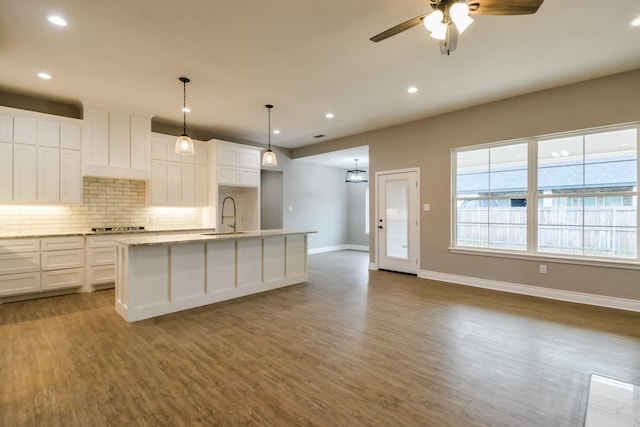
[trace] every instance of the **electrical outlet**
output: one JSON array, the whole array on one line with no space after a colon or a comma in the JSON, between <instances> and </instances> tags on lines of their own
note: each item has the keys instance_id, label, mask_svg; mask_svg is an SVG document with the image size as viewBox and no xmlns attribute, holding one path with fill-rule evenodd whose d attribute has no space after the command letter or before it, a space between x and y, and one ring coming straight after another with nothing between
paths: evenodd
<instances>
[{"instance_id":1,"label":"electrical outlet","mask_svg":"<svg viewBox=\"0 0 640 427\"><path fill-rule=\"evenodd\" d=\"M540 264L539 267L539 272L542 274L546 274L547 272L547 265L545 264Z\"/></svg>"}]
</instances>

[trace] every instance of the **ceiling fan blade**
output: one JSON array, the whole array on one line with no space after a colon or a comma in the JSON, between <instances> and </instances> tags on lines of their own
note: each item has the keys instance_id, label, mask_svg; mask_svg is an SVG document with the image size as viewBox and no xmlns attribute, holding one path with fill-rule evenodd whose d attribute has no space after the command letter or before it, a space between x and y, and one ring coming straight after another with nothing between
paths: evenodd
<instances>
[{"instance_id":1,"label":"ceiling fan blade","mask_svg":"<svg viewBox=\"0 0 640 427\"><path fill-rule=\"evenodd\" d=\"M411 28L421 23L424 18L432 12L429 12L411 19L395 26L374 36L369 39L374 42L378 42L398 34Z\"/></svg>"},{"instance_id":2,"label":"ceiling fan blade","mask_svg":"<svg viewBox=\"0 0 640 427\"><path fill-rule=\"evenodd\" d=\"M471 13L486 15L523 15L536 13L544 0L472 0L468 2Z\"/></svg>"}]
</instances>

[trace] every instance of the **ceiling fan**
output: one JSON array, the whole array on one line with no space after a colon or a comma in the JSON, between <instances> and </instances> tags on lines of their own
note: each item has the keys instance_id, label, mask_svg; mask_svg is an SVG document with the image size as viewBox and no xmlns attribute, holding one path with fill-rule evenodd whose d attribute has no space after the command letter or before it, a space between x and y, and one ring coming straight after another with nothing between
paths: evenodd
<instances>
[{"instance_id":1,"label":"ceiling fan","mask_svg":"<svg viewBox=\"0 0 640 427\"><path fill-rule=\"evenodd\" d=\"M426 0L430 5L433 11L418 16L393 27L370 38L371 41L378 42L398 34L423 22L426 28L430 31L433 38L440 40L440 49L442 54L449 54L456 49L458 36L474 21L468 14L499 15L519 15L534 14L545 0Z\"/></svg>"}]
</instances>

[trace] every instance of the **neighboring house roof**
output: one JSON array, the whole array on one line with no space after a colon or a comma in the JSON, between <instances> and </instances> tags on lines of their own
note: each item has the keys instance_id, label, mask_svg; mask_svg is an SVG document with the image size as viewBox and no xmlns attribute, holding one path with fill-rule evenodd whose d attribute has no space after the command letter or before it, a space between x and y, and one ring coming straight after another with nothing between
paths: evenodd
<instances>
[{"instance_id":1,"label":"neighboring house roof","mask_svg":"<svg viewBox=\"0 0 640 427\"><path fill-rule=\"evenodd\" d=\"M540 167L538 171L538 189L543 190L554 190L587 188L617 188L626 189L637 186L637 160L633 158L621 158L606 162L570 163L556 163L552 165ZM467 173L462 172L457 177L457 194L485 194L489 192L489 185L492 193L525 193L527 186L527 169L504 168L491 171L490 177L488 171L480 172L476 171Z\"/></svg>"}]
</instances>

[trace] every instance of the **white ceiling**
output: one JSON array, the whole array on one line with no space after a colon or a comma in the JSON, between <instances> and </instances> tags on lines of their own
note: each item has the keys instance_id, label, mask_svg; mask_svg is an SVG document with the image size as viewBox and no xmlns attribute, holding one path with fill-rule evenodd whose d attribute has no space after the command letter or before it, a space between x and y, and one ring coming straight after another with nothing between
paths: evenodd
<instances>
[{"instance_id":1,"label":"white ceiling","mask_svg":"<svg viewBox=\"0 0 640 427\"><path fill-rule=\"evenodd\" d=\"M640 1L546 0L534 16L474 16L475 21L460 38L457 50L449 57L440 55L438 45L421 25L377 44L368 38L394 25L430 10L424 0L246 0L242 1L176 0L0 0L0 90L145 114L162 121L181 123L182 85L177 78L184 75L193 81L187 85L188 125L210 131L220 137L266 143L267 121L266 103L273 103L272 127L282 131L271 138L274 145L293 148L405 122L503 98L640 67L640 27L630 27L629 22L640 15ZM63 28L52 26L45 18L55 12L65 17L70 25ZM35 76L42 70L54 77L47 82ZM411 96L406 89L413 84L420 90ZM332 120L323 117L328 111L336 115Z\"/></svg>"}]
</instances>

